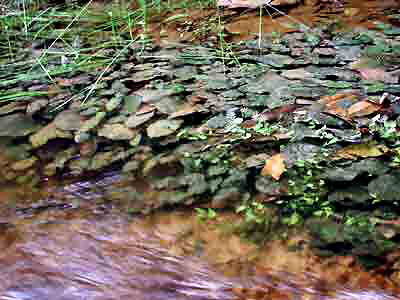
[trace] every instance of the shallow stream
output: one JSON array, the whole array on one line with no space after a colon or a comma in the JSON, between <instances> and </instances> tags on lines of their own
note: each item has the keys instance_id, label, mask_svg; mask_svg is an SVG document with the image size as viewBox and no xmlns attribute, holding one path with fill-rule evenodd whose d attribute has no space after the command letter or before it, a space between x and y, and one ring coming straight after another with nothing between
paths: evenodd
<instances>
[{"instance_id":1,"label":"shallow stream","mask_svg":"<svg viewBox=\"0 0 400 300\"><path fill-rule=\"evenodd\" d=\"M37 300L56 299L60 300L95 299L126 299L147 300L186 299L191 300L222 299L332 299L395 300L399 290L380 274L363 271L351 257L320 259L308 250L306 235L300 234L286 240L273 240L261 247L244 240L232 233L227 225L237 222L237 215L222 211L215 220L200 221L195 213L186 211L161 212L148 216L128 215L118 212L109 205L99 205L98 199L104 198L104 191L117 190L123 178L114 172L96 180L83 181L39 192L32 191L32 195L40 193L48 195L35 209L26 210L16 209L20 215L2 214L0 226L0 300ZM19 200L30 195L26 190L22 193L14 190L10 195L19 195ZM67 201L76 205L61 205Z\"/></svg>"}]
</instances>

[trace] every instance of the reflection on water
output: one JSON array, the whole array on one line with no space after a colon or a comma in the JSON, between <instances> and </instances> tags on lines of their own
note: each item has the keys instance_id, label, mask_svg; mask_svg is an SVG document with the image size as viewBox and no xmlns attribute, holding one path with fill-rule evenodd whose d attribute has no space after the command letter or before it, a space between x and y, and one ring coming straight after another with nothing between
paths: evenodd
<instances>
[{"instance_id":1,"label":"reflection on water","mask_svg":"<svg viewBox=\"0 0 400 300\"><path fill-rule=\"evenodd\" d=\"M326 273L332 275L322 277L324 266L314 266L306 270L305 266L314 264L316 259L297 253L284 252L278 242L269 244L269 249L260 249L230 234L223 233L215 224L199 223L194 215L188 212L177 212L159 213L149 217L128 217L115 213L106 214L91 210L79 208L60 209L52 208L32 214L28 217L9 219L8 223L0 224L0 300L34 300L123 299L148 300L185 299L189 300L260 299L299 299L344 300L351 299L396 300L395 288L386 282L374 281L366 272L346 266L346 271ZM66 192L82 199L89 196L93 188L101 196L100 187L103 191L111 188L122 178L112 173L109 178L103 178L90 182L76 184L57 191L54 195L61 195ZM344 272L351 273L347 279L339 281L339 272L343 278ZM220 218L228 220L232 215L220 213ZM331 270L343 268L339 264L331 266ZM380 291L382 286L387 292Z\"/></svg>"}]
</instances>

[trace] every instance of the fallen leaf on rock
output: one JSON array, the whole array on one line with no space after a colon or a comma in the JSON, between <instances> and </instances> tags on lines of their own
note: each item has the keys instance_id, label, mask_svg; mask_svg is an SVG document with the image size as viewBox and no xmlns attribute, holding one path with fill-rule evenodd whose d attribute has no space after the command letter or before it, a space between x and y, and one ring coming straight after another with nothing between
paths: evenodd
<instances>
[{"instance_id":1,"label":"fallen leaf on rock","mask_svg":"<svg viewBox=\"0 0 400 300\"><path fill-rule=\"evenodd\" d=\"M333 155L332 160L347 159L356 159L362 157L362 158L373 157L378 157L383 155L390 150L384 145L371 143L365 143L363 144L356 144L345 147L336 151Z\"/></svg>"},{"instance_id":2,"label":"fallen leaf on rock","mask_svg":"<svg viewBox=\"0 0 400 300\"><path fill-rule=\"evenodd\" d=\"M270 159L266 160L266 162L261 172L262 177L263 176L267 176L269 175L276 180L279 180L280 177L285 170L284 157L280 154L274 154Z\"/></svg>"},{"instance_id":3,"label":"fallen leaf on rock","mask_svg":"<svg viewBox=\"0 0 400 300\"><path fill-rule=\"evenodd\" d=\"M352 94L337 94L333 96L326 96L322 98L318 101L318 103L323 105L322 110L324 112L339 116L345 118L347 118L348 114L348 109L358 101L359 101L358 95Z\"/></svg>"},{"instance_id":4,"label":"fallen leaf on rock","mask_svg":"<svg viewBox=\"0 0 400 300\"><path fill-rule=\"evenodd\" d=\"M355 117L360 117L369 115L380 110L381 106L378 104L368 100L363 100L354 104L348 109L347 114L348 112L348 117L352 118Z\"/></svg>"}]
</instances>

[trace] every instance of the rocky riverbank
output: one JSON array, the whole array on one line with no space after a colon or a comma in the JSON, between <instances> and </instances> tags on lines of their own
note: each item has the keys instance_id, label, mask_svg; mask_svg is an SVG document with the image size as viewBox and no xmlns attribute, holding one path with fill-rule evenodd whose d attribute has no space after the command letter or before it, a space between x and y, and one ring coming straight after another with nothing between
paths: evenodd
<instances>
[{"instance_id":1,"label":"rocky riverbank","mask_svg":"<svg viewBox=\"0 0 400 300\"><path fill-rule=\"evenodd\" d=\"M3 182L39 186L48 178L91 176L112 168L121 170L131 182L108 194L106 199L134 213L147 213L163 207L188 206L201 206L201 213L230 207L245 215L246 227L243 231L255 240L262 241L279 225L293 225L306 224L315 238L314 245L321 254L344 253L354 254L374 265L375 259L398 247L399 232L398 187L400 158L399 138L400 88L399 80L400 56L400 28L378 23L375 30L363 29L333 34L328 29L298 30L279 36L266 37L262 40L244 42L227 47L210 43L198 45L170 42L160 46L135 42L123 48L110 48L104 57L113 58L112 63L87 72L73 72L57 77L57 69L66 63L55 59L48 61L52 81L44 74L27 76L41 66L27 67L26 61L35 60L34 51L44 46L39 44L20 50L14 63L1 66L0 74L26 73L24 78L16 76L0 82L3 98L0 108L1 176ZM15 101L8 101L7 96L18 92L22 95ZM55 42L52 48L62 47Z\"/></svg>"}]
</instances>

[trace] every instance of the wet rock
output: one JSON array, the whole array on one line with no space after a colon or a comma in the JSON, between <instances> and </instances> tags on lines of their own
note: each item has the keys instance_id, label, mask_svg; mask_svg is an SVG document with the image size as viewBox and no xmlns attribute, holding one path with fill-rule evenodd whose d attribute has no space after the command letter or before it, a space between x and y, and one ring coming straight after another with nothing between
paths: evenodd
<instances>
[{"instance_id":1,"label":"wet rock","mask_svg":"<svg viewBox=\"0 0 400 300\"><path fill-rule=\"evenodd\" d=\"M106 113L104 112L97 112L95 116L87 120L82 123L79 129L79 133L86 132L87 132L93 129L99 125L102 120L106 117Z\"/></svg>"},{"instance_id":2,"label":"wet rock","mask_svg":"<svg viewBox=\"0 0 400 300\"><path fill-rule=\"evenodd\" d=\"M280 76L276 73L272 71L268 71L267 73L261 76L255 80L239 88L240 91L260 94L267 93L271 93L277 89L282 88L286 88L290 85L290 81Z\"/></svg>"},{"instance_id":3,"label":"wet rock","mask_svg":"<svg viewBox=\"0 0 400 300\"><path fill-rule=\"evenodd\" d=\"M160 120L150 125L147 129L147 135L151 138L155 138L167 136L175 132L180 127L184 120L180 120L174 119L172 120Z\"/></svg>"},{"instance_id":4,"label":"wet rock","mask_svg":"<svg viewBox=\"0 0 400 300\"><path fill-rule=\"evenodd\" d=\"M362 50L361 47L357 46L340 46L336 47L336 55L338 59L344 62L350 62L354 61L359 58L362 54Z\"/></svg>"},{"instance_id":5,"label":"wet rock","mask_svg":"<svg viewBox=\"0 0 400 300\"><path fill-rule=\"evenodd\" d=\"M170 71L164 70L157 68L153 68L155 69L149 70L139 71L132 74L130 78L131 81L138 82L147 81L168 75L172 75Z\"/></svg>"},{"instance_id":6,"label":"wet rock","mask_svg":"<svg viewBox=\"0 0 400 300\"><path fill-rule=\"evenodd\" d=\"M32 186L34 186L40 182L40 176L38 175L36 170L32 169L31 169L27 171L22 175L17 176L15 180L17 184L24 184Z\"/></svg>"},{"instance_id":7,"label":"wet rock","mask_svg":"<svg viewBox=\"0 0 400 300\"><path fill-rule=\"evenodd\" d=\"M18 161L14 163L10 166L12 170L17 171L22 171L31 168L38 160L38 158L33 156L31 158L23 159L25 160Z\"/></svg>"},{"instance_id":8,"label":"wet rock","mask_svg":"<svg viewBox=\"0 0 400 300\"><path fill-rule=\"evenodd\" d=\"M111 90L114 92L112 93L118 97L116 97L112 98L114 99L113 101L118 101L117 99L119 99L121 100L121 96L124 96L128 94L130 90L119 80L117 80L113 82L111 86ZM111 103L109 104L110 108L116 105L116 103ZM119 78L123 78L123 76L119 76ZM113 98L118 98L116 99Z\"/></svg>"},{"instance_id":9,"label":"wet rock","mask_svg":"<svg viewBox=\"0 0 400 300\"><path fill-rule=\"evenodd\" d=\"M352 163L350 166L343 168L339 168L339 167L326 170L321 176L322 178L327 179L333 181L351 181L355 179L355 177L361 174L366 173L369 175L382 175L388 172L389 168L383 161L375 159L366 159L359 162Z\"/></svg>"},{"instance_id":10,"label":"wet rock","mask_svg":"<svg viewBox=\"0 0 400 300\"><path fill-rule=\"evenodd\" d=\"M303 68L299 68L297 69L287 70L283 71L281 75L286 78L289 79L302 79L313 78L314 76L315 75L311 72L310 72Z\"/></svg>"},{"instance_id":11,"label":"wet rock","mask_svg":"<svg viewBox=\"0 0 400 300\"><path fill-rule=\"evenodd\" d=\"M353 186L355 187L351 187L344 189L337 190L333 192L328 195L328 201L333 202L331 203L335 202L339 203L344 206L355 206L361 204L368 205L371 197L366 187L358 186Z\"/></svg>"},{"instance_id":12,"label":"wet rock","mask_svg":"<svg viewBox=\"0 0 400 300\"><path fill-rule=\"evenodd\" d=\"M56 127L55 123L51 123L44 127L36 133L30 136L29 139L33 147L36 148L46 144L49 140L57 138L64 138L71 139L74 137L73 136L70 132L61 130Z\"/></svg>"},{"instance_id":13,"label":"wet rock","mask_svg":"<svg viewBox=\"0 0 400 300\"><path fill-rule=\"evenodd\" d=\"M123 109L122 110L127 113L132 114L136 113L140 106L142 102L142 96L138 95L129 95L124 97L123 105Z\"/></svg>"},{"instance_id":14,"label":"wet rock","mask_svg":"<svg viewBox=\"0 0 400 300\"><path fill-rule=\"evenodd\" d=\"M110 165L115 162L125 159L132 155L133 151L125 151L122 147L118 147L114 149L113 150L104 152L100 152L93 156L88 167L88 170L99 170L105 167Z\"/></svg>"},{"instance_id":15,"label":"wet rock","mask_svg":"<svg viewBox=\"0 0 400 300\"><path fill-rule=\"evenodd\" d=\"M170 96L162 98L159 102L154 103L154 105L160 113L170 115L177 112L179 110L182 103L181 98L177 96Z\"/></svg>"},{"instance_id":16,"label":"wet rock","mask_svg":"<svg viewBox=\"0 0 400 300\"><path fill-rule=\"evenodd\" d=\"M106 122L106 124L113 124L122 123L127 122L125 121L129 118L125 115L121 114L118 114L113 117L109 118Z\"/></svg>"},{"instance_id":17,"label":"wet rock","mask_svg":"<svg viewBox=\"0 0 400 300\"><path fill-rule=\"evenodd\" d=\"M256 190L261 193L265 194L269 196L277 196L281 195L281 188L280 183L270 177L264 176L259 176L256 181L255 186Z\"/></svg>"},{"instance_id":18,"label":"wet rock","mask_svg":"<svg viewBox=\"0 0 400 300\"><path fill-rule=\"evenodd\" d=\"M73 110L66 110L59 113L54 120L54 123L55 127L61 130L67 131L71 131L78 130L80 127L82 122L81 121L81 117L79 113L77 111Z\"/></svg>"},{"instance_id":19,"label":"wet rock","mask_svg":"<svg viewBox=\"0 0 400 300\"><path fill-rule=\"evenodd\" d=\"M289 56L277 54L269 54L264 56L258 57L255 59L259 62L269 65L274 68L285 68L293 64L294 60L294 59Z\"/></svg>"},{"instance_id":20,"label":"wet rock","mask_svg":"<svg viewBox=\"0 0 400 300\"><path fill-rule=\"evenodd\" d=\"M90 139L91 135L90 134L85 132L80 132L82 133L77 133L74 137L74 141L77 143L82 143Z\"/></svg>"},{"instance_id":21,"label":"wet rock","mask_svg":"<svg viewBox=\"0 0 400 300\"><path fill-rule=\"evenodd\" d=\"M174 76L180 80L181 81L186 81L195 78L195 77L197 74L198 73L196 68L194 66L186 65L181 67L180 67L173 70L174 72Z\"/></svg>"},{"instance_id":22,"label":"wet rock","mask_svg":"<svg viewBox=\"0 0 400 300\"><path fill-rule=\"evenodd\" d=\"M52 176L56 174L57 170L63 170L67 163L75 156L79 153L79 148L75 146L74 146L67 149L56 154L56 156L54 160L49 164L45 166L45 170L44 171L47 176Z\"/></svg>"},{"instance_id":23,"label":"wet rock","mask_svg":"<svg viewBox=\"0 0 400 300\"><path fill-rule=\"evenodd\" d=\"M8 159L13 161L24 160L30 157L31 155L29 151L33 149L31 145L27 143L23 143L13 144L8 138L0 137L0 144L1 154L5 156Z\"/></svg>"},{"instance_id":24,"label":"wet rock","mask_svg":"<svg viewBox=\"0 0 400 300\"><path fill-rule=\"evenodd\" d=\"M136 132L130 129L122 124L105 124L103 127L98 130L97 134L98 136L102 136L112 140L131 140L135 136Z\"/></svg>"},{"instance_id":25,"label":"wet rock","mask_svg":"<svg viewBox=\"0 0 400 300\"><path fill-rule=\"evenodd\" d=\"M108 112L111 112L115 110L119 107L121 106L122 101L122 97L113 97L106 103L105 107Z\"/></svg>"},{"instance_id":26,"label":"wet rock","mask_svg":"<svg viewBox=\"0 0 400 300\"><path fill-rule=\"evenodd\" d=\"M231 80L227 79L218 79L218 77L216 78L208 78L208 81L206 85L206 89L211 91L215 91L228 90L234 87Z\"/></svg>"},{"instance_id":27,"label":"wet rock","mask_svg":"<svg viewBox=\"0 0 400 300\"><path fill-rule=\"evenodd\" d=\"M26 107L26 112L28 115L32 115L38 112L43 109L48 105L49 101L46 99L38 99L28 104L27 109Z\"/></svg>"},{"instance_id":28,"label":"wet rock","mask_svg":"<svg viewBox=\"0 0 400 300\"><path fill-rule=\"evenodd\" d=\"M81 157L91 157L97 151L98 147L98 141L96 138L92 138L92 139L87 140L79 144L79 153Z\"/></svg>"},{"instance_id":29,"label":"wet rock","mask_svg":"<svg viewBox=\"0 0 400 300\"><path fill-rule=\"evenodd\" d=\"M317 246L326 246L327 244L342 243L346 241L344 234L344 229L342 224L337 223L332 220L324 220L315 218L311 218L313 219L308 220L306 224L307 228L310 230L311 234L319 240L313 243L318 242Z\"/></svg>"},{"instance_id":30,"label":"wet rock","mask_svg":"<svg viewBox=\"0 0 400 300\"><path fill-rule=\"evenodd\" d=\"M327 56L331 57L335 56L336 52L335 49L331 48L317 48L315 49L314 49L313 53L315 53L321 56Z\"/></svg>"},{"instance_id":31,"label":"wet rock","mask_svg":"<svg viewBox=\"0 0 400 300\"><path fill-rule=\"evenodd\" d=\"M351 81L356 82L354 81L359 81L360 77L359 78L358 74L353 71L344 69L337 68L331 67L333 68L324 68L308 67L306 70L309 72L313 73L316 78L332 80Z\"/></svg>"},{"instance_id":32,"label":"wet rock","mask_svg":"<svg viewBox=\"0 0 400 300\"><path fill-rule=\"evenodd\" d=\"M321 147L313 144L296 142L298 143L294 143L290 144L283 149L282 154L284 157L285 161L285 165L288 169L289 168L298 161L305 161L313 159L317 159L321 154Z\"/></svg>"},{"instance_id":33,"label":"wet rock","mask_svg":"<svg viewBox=\"0 0 400 300\"><path fill-rule=\"evenodd\" d=\"M13 101L13 102L3 105L0 106L0 116L9 114L14 112L21 111L25 111L27 106L26 105L26 104L20 101Z\"/></svg>"},{"instance_id":34,"label":"wet rock","mask_svg":"<svg viewBox=\"0 0 400 300\"><path fill-rule=\"evenodd\" d=\"M129 172L138 171L141 166L141 162L136 160L133 160L128 162L123 166L122 171L122 172L126 173Z\"/></svg>"},{"instance_id":35,"label":"wet rock","mask_svg":"<svg viewBox=\"0 0 400 300\"><path fill-rule=\"evenodd\" d=\"M68 167L70 171L71 175L75 175L75 176L83 174L87 169L88 171L91 162L91 158L87 157L88 158L81 158L72 160L68 162Z\"/></svg>"},{"instance_id":36,"label":"wet rock","mask_svg":"<svg viewBox=\"0 0 400 300\"><path fill-rule=\"evenodd\" d=\"M399 181L400 179L400 172L396 171L390 172L392 173L382 175L371 181L368 185L368 189L369 193L379 200L384 201L388 201L390 202L398 200L398 198L400 191Z\"/></svg>"},{"instance_id":37,"label":"wet rock","mask_svg":"<svg viewBox=\"0 0 400 300\"><path fill-rule=\"evenodd\" d=\"M18 113L0 117L0 136L5 137L21 137L26 136L40 129L41 127L40 125L36 124L32 118L21 113Z\"/></svg>"},{"instance_id":38,"label":"wet rock","mask_svg":"<svg viewBox=\"0 0 400 300\"><path fill-rule=\"evenodd\" d=\"M212 198L211 205L212 208L222 208L231 207L238 203L237 202L241 200L241 196L242 196L238 188L232 187L228 188L224 188L217 191L216 195Z\"/></svg>"},{"instance_id":39,"label":"wet rock","mask_svg":"<svg viewBox=\"0 0 400 300\"><path fill-rule=\"evenodd\" d=\"M227 125L228 121L228 120L223 114L219 114L219 115L213 117L209 120L207 121L207 125L210 129L214 129L223 128Z\"/></svg>"}]
</instances>

